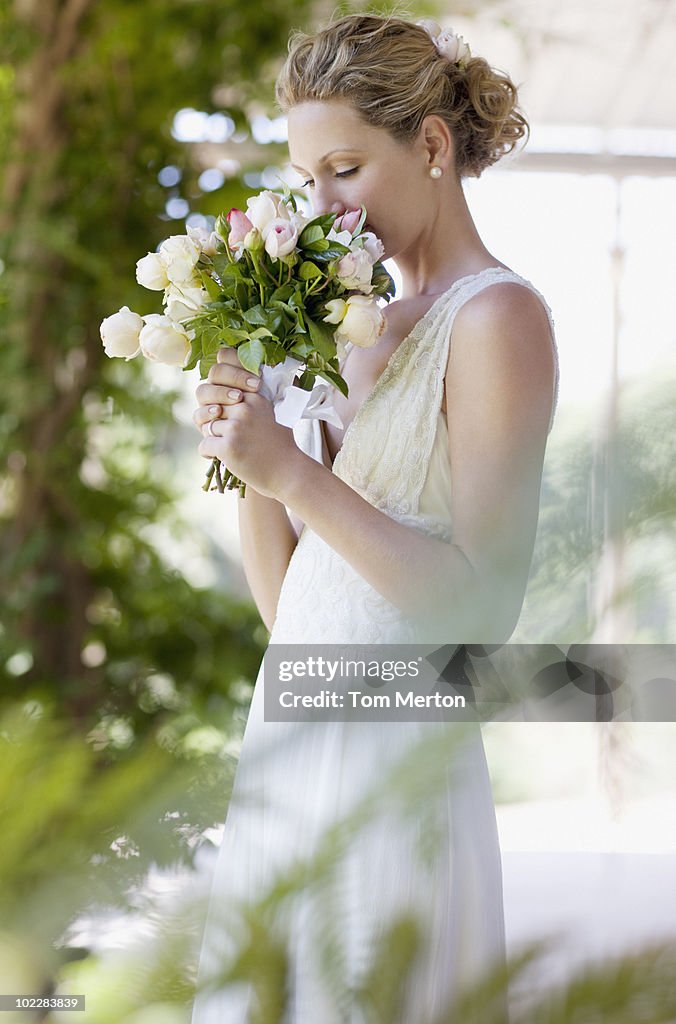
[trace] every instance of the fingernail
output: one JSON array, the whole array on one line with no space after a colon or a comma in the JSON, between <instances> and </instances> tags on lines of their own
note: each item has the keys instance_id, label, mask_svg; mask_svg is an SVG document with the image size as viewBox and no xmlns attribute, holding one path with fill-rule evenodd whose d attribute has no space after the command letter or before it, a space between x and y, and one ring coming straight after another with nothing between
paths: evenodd
<instances>
[{"instance_id":1,"label":"fingernail","mask_svg":"<svg viewBox=\"0 0 676 1024\"><path fill-rule=\"evenodd\" d=\"M259 378L253 377L249 378L248 378L246 382L249 387L257 387L259 384Z\"/></svg>"},{"instance_id":2,"label":"fingernail","mask_svg":"<svg viewBox=\"0 0 676 1024\"><path fill-rule=\"evenodd\" d=\"M216 405L213 405L208 407L208 412L213 415L219 414L220 410L220 406Z\"/></svg>"},{"instance_id":3,"label":"fingernail","mask_svg":"<svg viewBox=\"0 0 676 1024\"><path fill-rule=\"evenodd\" d=\"M239 390L229 390L228 393L229 397L234 398L239 398L241 393Z\"/></svg>"}]
</instances>

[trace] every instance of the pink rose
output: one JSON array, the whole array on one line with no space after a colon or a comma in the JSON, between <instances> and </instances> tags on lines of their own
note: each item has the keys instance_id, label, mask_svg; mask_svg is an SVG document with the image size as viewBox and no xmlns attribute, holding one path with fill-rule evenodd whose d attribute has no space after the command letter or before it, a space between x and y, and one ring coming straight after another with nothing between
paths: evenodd
<instances>
[{"instance_id":1,"label":"pink rose","mask_svg":"<svg viewBox=\"0 0 676 1024\"><path fill-rule=\"evenodd\" d=\"M360 237L362 241L364 249L369 255L374 264L384 256L384 247L382 241L372 232L368 231L363 233Z\"/></svg>"},{"instance_id":2,"label":"pink rose","mask_svg":"<svg viewBox=\"0 0 676 1024\"><path fill-rule=\"evenodd\" d=\"M298 231L296 226L290 221L280 218L276 218L269 221L263 232L266 252L273 258L282 258L288 256L294 251L298 238Z\"/></svg>"},{"instance_id":3,"label":"pink rose","mask_svg":"<svg viewBox=\"0 0 676 1024\"><path fill-rule=\"evenodd\" d=\"M352 234L356 228L361 217L361 210L351 210L336 218L333 225L334 232L346 231Z\"/></svg>"},{"instance_id":4,"label":"pink rose","mask_svg":"<svg viewBox=\"0 0 676 1024\"><path fill-rule=\"evenodd\" d=\"M337 273L338 279L343 286L351 291L355 289L368 294L373 291L372 278L372 271L373 263L369 253L364 249L360 248L345 254L337 265Z\"/></svg>"},{"instance_id":5,"label":"pink rose","mask_svg":"<svg viewBox=\"0 0 676 1024\"><path fill-rule=\"evenodd\" d=\"M227 214L227 220L230 226L230 230L228 238L228 244L231 249L235 249L237 245L243 242L247 234L252 230L254 226L247 216L240 209L234 208Z\"/></svg>"}]
</instances>

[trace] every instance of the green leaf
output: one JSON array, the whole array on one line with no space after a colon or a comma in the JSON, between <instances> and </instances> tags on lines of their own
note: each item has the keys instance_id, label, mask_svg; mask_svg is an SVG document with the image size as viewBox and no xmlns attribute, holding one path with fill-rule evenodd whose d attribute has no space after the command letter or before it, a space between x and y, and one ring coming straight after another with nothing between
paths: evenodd
<instances>
[{"instance_id":1,"label":"green leaf","mask_svg":"<svg viewBox=\"0 0 676 1024\"><path fill-rule=\"evenodd\" d=\"M248 331L244 330L229 328L222 328L220 332L221 340L225 342L228 346L235 347L243 341L248 339L250 335Z\"/></svg>"},{"instance_id":2,"label":"green leaf","mask_svg":"<svg viewBox=\"0 0 676 1024\"><path fill-rule=\"evenodd\" d=\"M275 290L270 297L269 304L272 305L279 303L285 307L285 308L296 288L296 284L294 281L290 281Z\"/></svg>"},{"instance_id":3,"label":"green leaf","mask_svg":"<svg viewBox=\"0 0 676 1024\"><path fill-rule=\"evenodd\" d=\"M329 370L319 370L317 374L337 387L345 397L348 397L348 391L349 393L348 385L339 373Z\"/></svg>"},{"instance_id":4,"label":"green leaf","mask_svg":"<svg viewBox=\"0 0 676 1024\"><path fill-rule=\"evenodd\" d=\"M316 351L325 359L329 359L336 354L334 335L335 328L331 325L320 322L316 322L307 317L306 320L311 340Z\"/></svg>"},{"instance_id":5,"label":"green leaf","mask_svg":"<svg viewBox=\"0 0 676 1024\"><path fill-rule=\"evenodd\" d=\"M183 370L186 371L194 369L202 354L201 339L197 336L191 340L191 349L189 358L186 364L184 365Z\"/></svg>"},{"instance_id":6,"label":"green leaf","mask_svg":"<svg viewBox=\"0 0 676 1024\"><path fill-rule=\"evenodd\" d=\"M269 317L263 306L258 304L243 312L243 316L247 323L254 325L267 325Z\"/></svg>"},{"instance_id":7,"label":"green leaf","mask_svg":"<svg viewBox=\"0 0 676 1024\"><path fill-rule=\"evenodd\" d=\"M324 232L328 232L336 220L337 214L332 213L317 216L310 221L306 227L317 226L321 227Z\"/></svg>"},{"instance_id":8,"label":"green leaf","mask_svg":"<svg viewBox=\"0 0 676 1024\"><path fill-rule=\"evenodd\" d=\"M327 239L322 237L322 238L303 247L308 251L320 253L328 250L331 244Z\"/></svg>"},{"instance_id":9,"label":"green leaf","mask_svg":"<svg viewBox=\"0 0 676 1024\"><path fill-rule=\"evenodd\" d=\"M265 348L265 364L272 366L284 361L288 354L287 350L279 343L274 341L266 343Z\"/></svg>"},{"instance_id":10,"label":"green leaf","mask_svg":"<svg viewBox=\"0 0 676 1024\"><path fill-rule=\"evenodd\" d=\"M261 365L265 357L265 348L262 342L258 339L253 339L239 345L237 351L240 362L243 367L251 372L258 373Z\"/></svg>"},{"instance_id":11,"label":"green leaf","mask_svg":"<svg viewBox=\"0 0 676 1024\"><path fill-rule=\"evenodd\" d=\"M248 336L252 339L257 339L265 337L274 337L271 331L264 327L258 328Z\"/></svg>"},{"instance_id":12,"label":"green leaf","mask_svg":"<svg viewBox=\"0 0 676 1024\"><path fill-rule=\"evenodd\" d=\"M305 261L301 263L299 270L299 276L301 280L308 281L314 279L323 277L322 271L316 266L316 264L310 261Z\"/></svg>"},{"instance_id":13,"label":"green leaf","mask_svg":"<svg viewBox=\"0 0 676 1024\"><path fill-rule=\"evenodd\" d=\"M385 296L392 296L395 292L395 285L391 276L380 261L374 265L372 276L372 282L376 293Z\"/></svg>"},{"instance_id":14,"label":"green leaf","mask_svg":"<svg viewBox=\"0 0 676 1024\"><path fill-rule=\"evenodd\" d=\"M297 384L304 390L312 390L317 375L305 370L297 380Z\"/></svg>"},{"instance_id":15,"label":"green leaf","mask_svg":"<svg viewBox=\"0 0 676 1024\"><path fill-rule=\"evenodd\" d=\"M211 300L216 301L221 300L221 287L208 272L202 271L200 274L201 281Z\"/></svg>"},{"instance_id":16,"label":"green leaf","mask_svg":"<svg viewBox=\"0 0 676 1024\"><path fill-rule=\"evenodd\" d=\"M209 370L217 363L216 352L210 354L204 355L200 361L200 377L203 379L208 376Z\"/></svg>"},{"instance_id":17,"label":"green leaf","mask_svg":"<svg viewBox=\"0 0 676 1024\"><path fill-rule=\"evenodd\" d=\"M305 336L294 343L293 347L290 349L289 354L296 358L303 360L313 352L313 346L306 336Z\"/></svg>"},{"instance_id":18,"label":"green leaf","mask_svg":"<svg viewBox=\"0 0 676 1024\"><path fill-rule=\"evenodd\" d=\"M213 258L213 269L221 280L228 278L233 279L242 278L242 269L238 263L233 262L224 254L216 254Z\"/></svg>"},{"instance_id":19,"label":"green leaf","mask_svg":"<svg viewBox=\"0 0 676 1024\"><path fill-rule=\"evenodd\" d=\"M202 332L201 339L202 349L205 356L217 353L221 345L221 332L218 327L212 326Z\"/></svg>"},{"instance_id":20,"label":"green leaf","mask_svg":"<svg viewBox=\"0 0 676 1024\"><path fill-rule=\"evenodd\" d=\"M236 284L234 291L234 297L239 309L246 309L249 305L249 293L247 285L246 285L243 280Z\"/></svg>"},{"instance_id":21,"label":"green leaf","mask_svg":"<svg viewBox=\"0 0 676 1024\"><path fill-rule=\"evenodd\" d=\"M320 252L318 251L315 253L313 248L313 258L326 262L336 259L339 259L351 250L343 244L332 240L329 244L329 247Z\"/></svg>"},{"instance_id":22,"label":"green leaf","mask_svg":"<svg viewBox=\"0 0 676 1024\"><path fill-rule=\"evenodd\" d=\"M325 233L319 223L313 221L304 228L298 240L298 247L305 248L310 245L325 237Z\"/></svg>"},{"instance_id":23,"label":"green leaf","mask_svg":"<svg viewBox=\"0 0 676 1024\"><path fill-rule=\"evenodd\" d=\"M220 291L218 301L212 301L206 304L203 311L208 315L224 311L231 312L234 308L234 304L232 300L228 298L224 298Z\"/></svg>"}]
</instances>

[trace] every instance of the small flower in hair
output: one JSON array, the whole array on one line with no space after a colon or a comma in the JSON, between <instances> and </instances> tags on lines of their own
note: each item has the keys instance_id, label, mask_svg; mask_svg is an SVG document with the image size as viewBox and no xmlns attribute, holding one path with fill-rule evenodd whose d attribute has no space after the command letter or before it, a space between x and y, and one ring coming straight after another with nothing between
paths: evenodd
<instances>
[{"instance_id":1,"label":"small flower in hair","mask_svg":"<svg viewBox=\"0 0 676 1024\"><path fill-rule=\"evenodd\" d=\"M452 63L464 63L470 58L470 48L462 36L455 33L450 29L446 29L433 40L438 51Z\"/></svg>"},{"instance_id":2,"label":"small flower in hair","mask_svg":"<svg viewBox=\"0 0 676 1024\"><path fill-rule=\"evenodd\" d=\"M422 19L416 23L429 34L440 55L444 56L449 62L458 64L464 67L471 54L470 49L463 37L456 33L450 28L442 30L438 23L430 19Z\"/></svg>"}]
</instances>

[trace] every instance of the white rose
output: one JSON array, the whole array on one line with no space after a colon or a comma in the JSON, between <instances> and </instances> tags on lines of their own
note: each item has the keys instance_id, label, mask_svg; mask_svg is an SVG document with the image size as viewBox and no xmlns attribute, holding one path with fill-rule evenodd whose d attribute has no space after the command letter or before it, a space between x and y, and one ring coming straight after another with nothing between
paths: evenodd
<instances>
[{"instance_id":1,"label":"white rose","mask_svg":"<svg viewBox=\"0 0 676 1024\"><path fill-rule=\"evenodd\" d=\"M200 246L186 235L177 235L166 239L160 247L159 254L165 267L167 276L170 282L178 285L191 284L195 278L195 267L200 256L201 252Z\"/></svg>"},{"instance_id":2,"label":"white rose","mask_svg":"<svg viewBox=\"0 0 676 1024\"><path fill-rule=\"evenodd\" d=\"M341 298L326 301L325 308L329 311L327 316L322 317L322 321L335 325L340 323L343 319L347 310L347 303Z\"/></svg>"},{"instance_id":3,"label":"white rose","mask_svg":"<svg viewBox=\"0 0 676 1024\"><path fill-rule=\"evenodd\" d=\"M385 319L375 299L367 295L352 295L347 300L347 309L343 319L335 333L335 340L342 345L350 341L354 346L367 348L375 344L385 328Z\"/></svg>"},{"instance_id":4,"label":"white rose","mask_svg":"<svg viewBox=\"0 0 676 1024\"><path fill-rule=\"evenodd\" d=\"M291 212L281 197L266 189L254 197L248 199L246 214L253 225L263 234L270 221L280 219L287 221L291 221Z\"/></svg>"},{"instance_id":5,"label":"white rose","mask_svg":"<svg viewBox=\"0 0 676 1024\"><path fill-rule=\"evenodd\" d=\"M300 235L305 227L309 222L309 218L305 216L301 211L291 212L291 222L296 229L299 235Z\"/></svg>"},{"instance_id":6,"label":"white rose","mask_svg":"<svg viewBox=\"0 0 676 1024\"><path fill-rule=\"evenodd\" d=\"M298 238L298 230L291 221L280 218L273 218L267 225L263 232L265 249L272 258L281 258L290 255L295 249Z\"/></svg>"},{"instance_id":7,"label":"white rose","mask_svg":"<svg viewBox=\"0 0 676 1024\"><path fill-rule=\"evenodd\" d=\"M186 286L180 289L176 286L171 285L165 290L164 303L166 316L175 321L185 320L193 316L209 302L209 294L203 288Z\"/></svg>"},{"instance_id":8,"label":"white rose","mask_svg":"<svg viewBox=\"0 0 676 1024\"><path fill-rule=\"evenodd\" d=\"M104 319L100 326L100 333L106 354L110 357L122 357L128 360L139 354L140 350L139 336L144 324L144 320L125 305L116 313Z\"/></svg>"},{"instance_id":9,"label":"white rose","mask_svg":"<svg viewBox=\"0 0 676 1024\"><path fill-rule=\"evenodd\" d=\"M187 333L176 323L167 316L156 314L150 314L144 318L146 323L140 334L140 346L144 356L151 360L170 365L184 366L191 349L190 341Z\"/></svg>"},{"instance_id":10,"label":"white rose","mask_svg":"<svg viewBox=\"0 0 676 1024\"><path fill-rule=\"evenodd\" d=\"M167 287L169 282L165 265L159 253L150 253L136 262L136 278L137 282L147 289L154 290L161 290Z\"/></svg>"},{"instance_id":11,"label":"white rose","mask_svg":"<svg viewBox=\"0 0 676 1024\"><path fill-rule=\"evenodd\" d=\"M368 294L374 289L371 283L373 263L369 254L365 249L358 248L344 255L337 266L337 278L346 289L357 289Z\"/></svg>"},{"instance_id":12,"label":"white rose","mask_svg":"<svg viewBox=\"0 0 676 1024\"><path fill-rule=\"evenodd\" d=\"M186 285L179 287L175 285L170 285L165 292L165 300L179 299L196 311L209 302L209 296L207 291L199 285L193 286Z\"/></svg>"},{"instance_id":13,"label":"white rose","mask_svg":"<svg viewBox=\"0 0 676 1024\"><path fill-rule=\"evenodd\" d=\"M360 237L363 242L364 248L369 255L374 264L384 256L384 247L382 241L372 232L368 231L363 233Z\"/></svg>"},{"instance_id":14,"label":"white rose","mask_svg":"<svg viewBox=\"0 0 676 1024\"><path fill-rule=\"evenodd\" d=\"M194 243L200 247L202 253L212 258L217 254L219 243L223 244L223 241L216 231L208 232L204 227L188 227L187 229L187 235Z\"/></svg>"}]
</instances>

